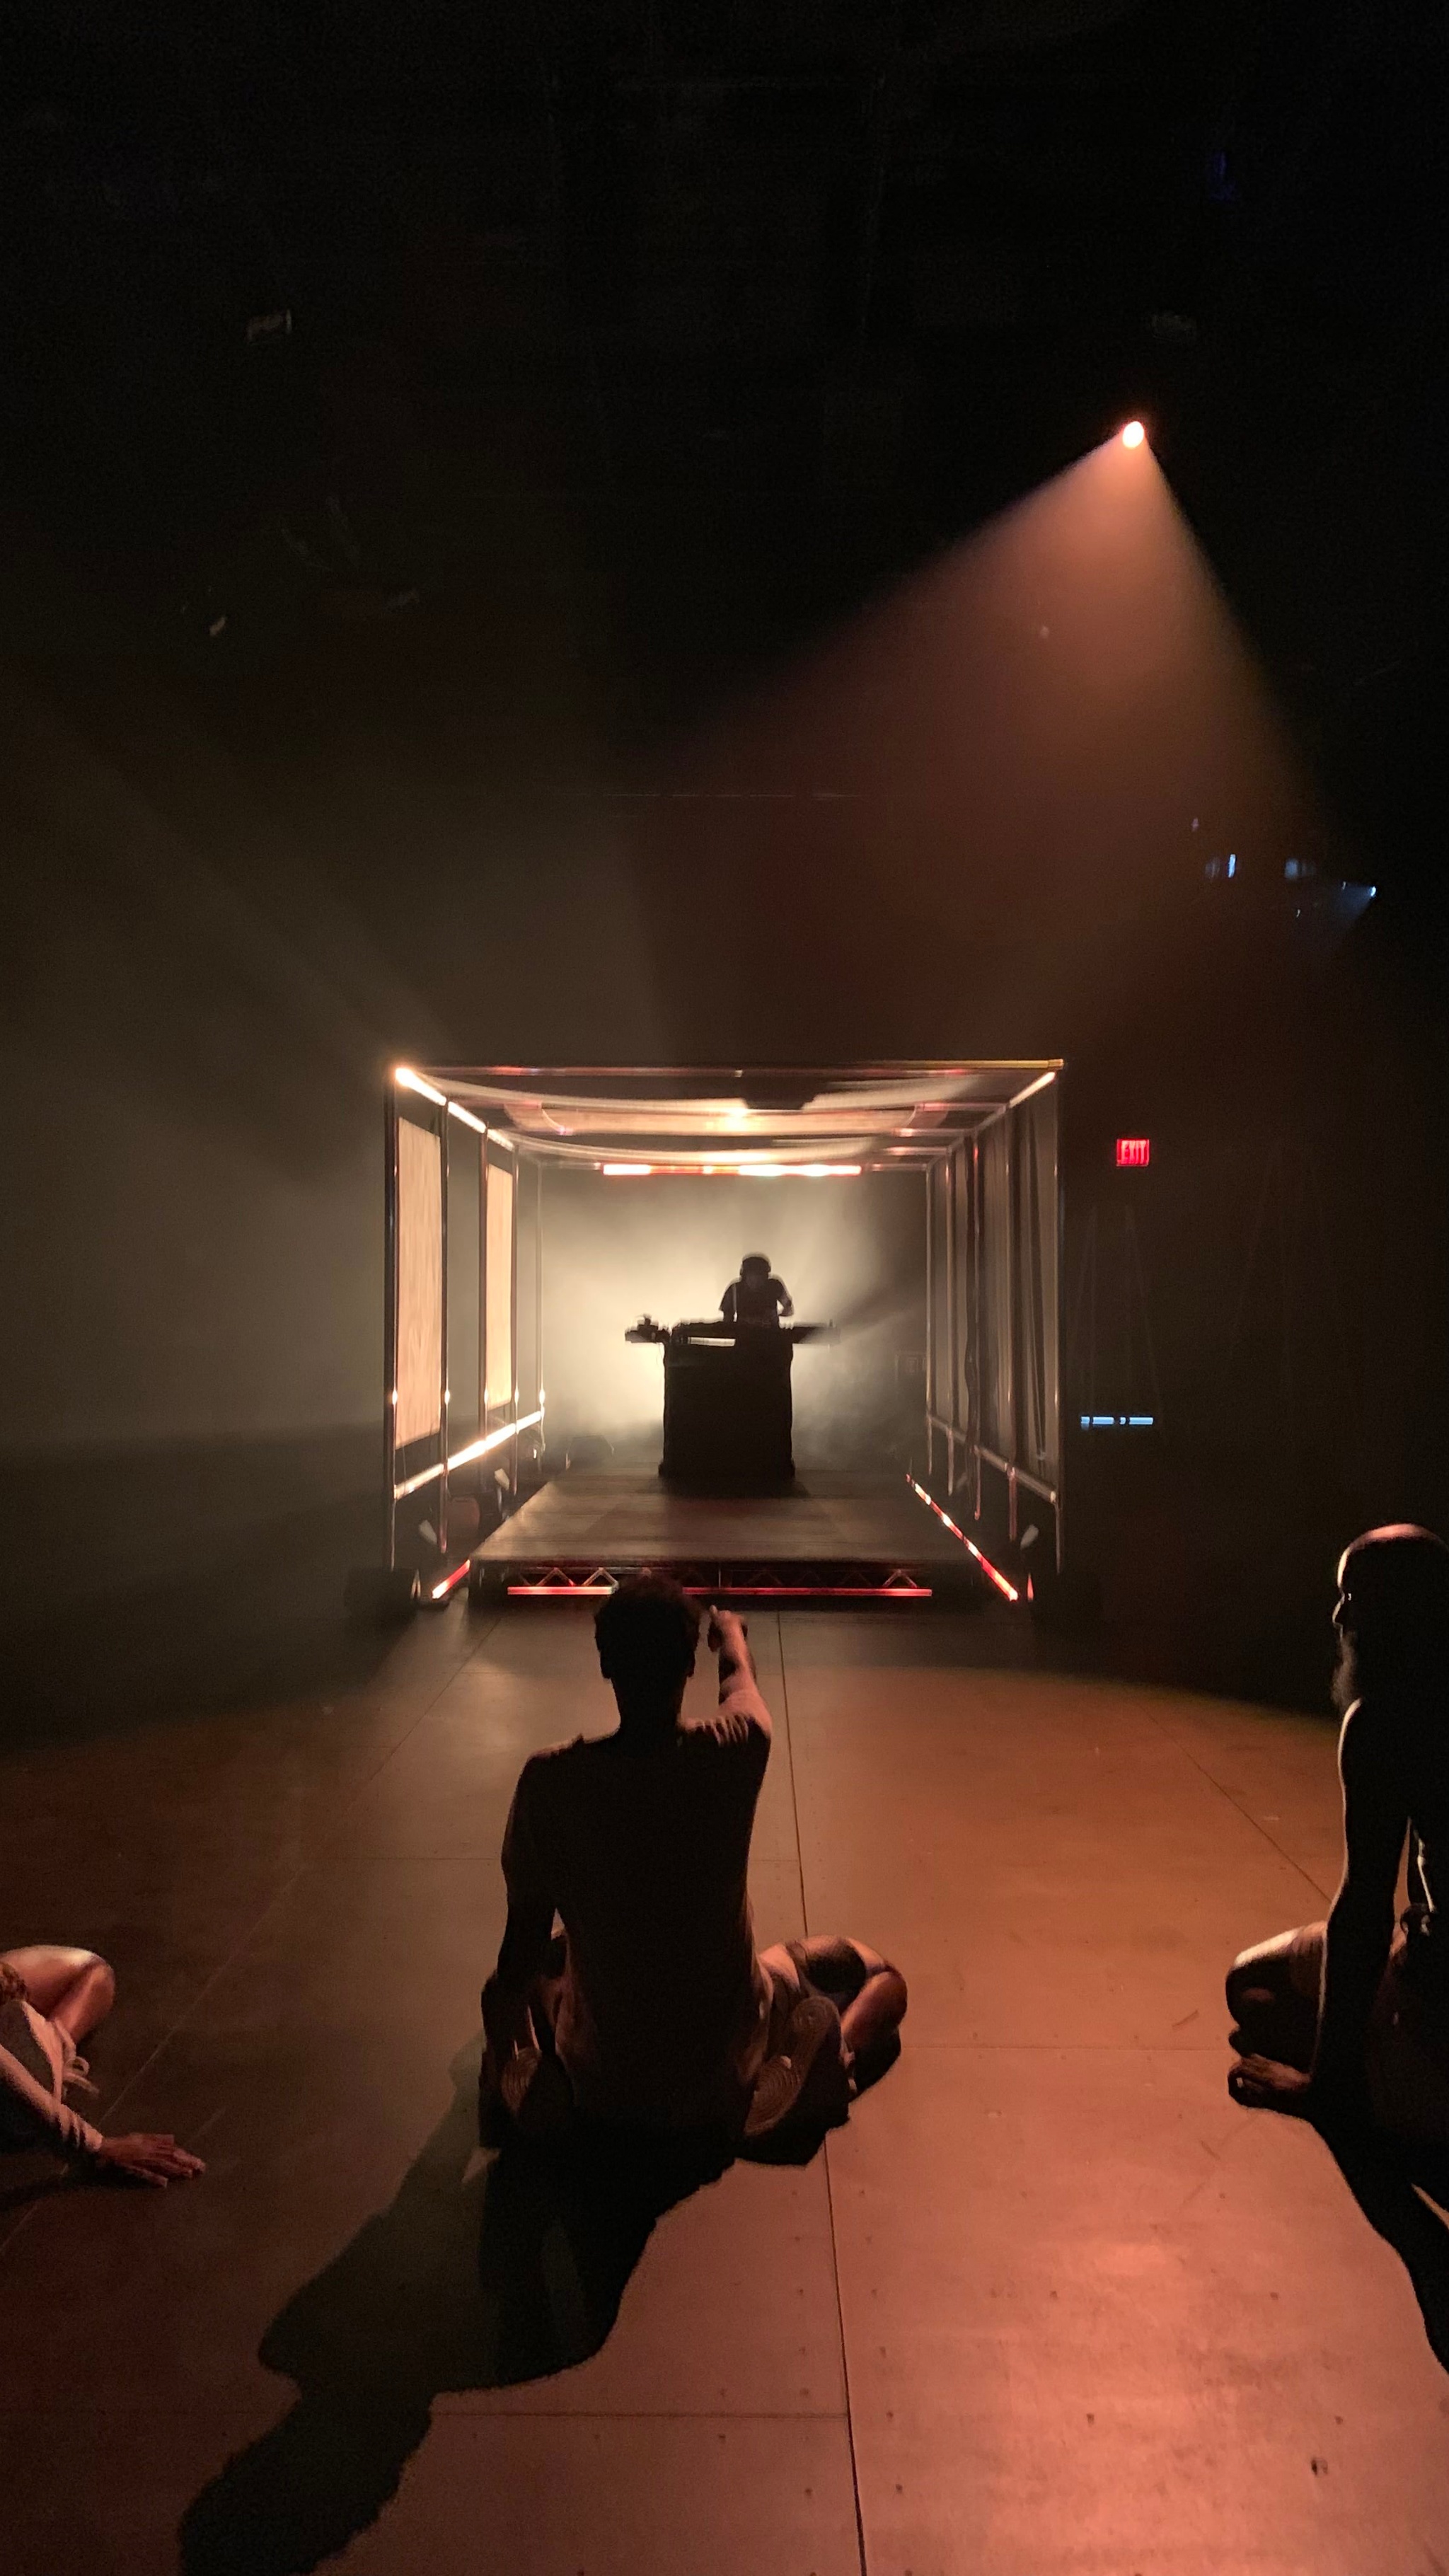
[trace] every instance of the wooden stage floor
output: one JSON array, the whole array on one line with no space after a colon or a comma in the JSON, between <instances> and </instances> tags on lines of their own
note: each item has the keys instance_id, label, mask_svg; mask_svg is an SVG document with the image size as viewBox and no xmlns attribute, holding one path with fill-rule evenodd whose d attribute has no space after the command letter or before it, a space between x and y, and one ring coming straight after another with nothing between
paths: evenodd
<instances>
[{"instance_id":1,"label":"wooden stage floor","mask_svg":"<svg viewBox=\"0 0 1449 2576\"><path fill-rule=\"evenodd\" d=\"M919 1568L923 1582L970 1578L972 1562L965 1548L916 1497L903 1474L885 1477L816 1472L802 1473L792 1491L770 1496L704 1496L669 1489L652 1470L609 1473L569 1472L549 1482L475 1551L474 1566L485 1572L542 1564L694 1566L852 1568Z\"/></svg>"},{"instance_id":2,"label":"wooden stage floor","mask_svg":"<svg viewBox=\"0 0 1449 2576\"><path fill-rule=\"evenodd\" d=\"M1229 2103L1221 1973L1238 1944L1323 1911L1337 1868L1333 1731L1325 1722L1032 1668L1032 1631L1007 1615L771 1613L751 1623L776 1728L751 1873L760 1939L849 1928L901 1962L912 1987L902 2062L803 2169L737 2167L658 2217L478 2156L469 2127L480 1988L504 1920L498 1850L513 1779L531 1748L609 1722L584 1609L516 1607L488 1617L459 1602L408 1630L365 1683L0 1754L0 1938L93 1943L117 1963L121 2003L93 2050L106 2126L172 2128L209 2159L204 2181L164 2193L52 2188L0 2162L0 2404L7 2576L283 2576L324 2564L352 2576L1206 2576L1440 2576L1449 2559L1449 2378L1431 2354L1408 2277L1314 2134Z\"/></svg>"}]
</instances>

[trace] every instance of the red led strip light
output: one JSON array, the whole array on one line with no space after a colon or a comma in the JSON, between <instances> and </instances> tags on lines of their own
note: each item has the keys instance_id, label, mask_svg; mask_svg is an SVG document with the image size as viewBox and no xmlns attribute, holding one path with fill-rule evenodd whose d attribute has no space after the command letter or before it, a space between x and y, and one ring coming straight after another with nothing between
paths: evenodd
<instances>
[{"instance_id":1,"label":"red led strip light","mask_svg":"<svg viewBox=\"0 0 1449 2576\"><path fill-rule=\"evenodd\" d=\"M1008 1601L1016 1604L1020 1598L1019 1592L957 1525L927 1491L908 1473L907 1481L920 1499L973 1556L993 1584Z\"/></svg>"},{"instance_id":2,"label":"red led strip light","mask_svg":"<svg viewBox=\"0 0 1449 2576\"><path fill-rule=\"evenodd\" d=\"M429 1598L435 1603L447 1598L467 1576L470 1570L470 1560L466 1559L447 1576L442 1583L432 1587Z\"/></svg>"}]
</instances>

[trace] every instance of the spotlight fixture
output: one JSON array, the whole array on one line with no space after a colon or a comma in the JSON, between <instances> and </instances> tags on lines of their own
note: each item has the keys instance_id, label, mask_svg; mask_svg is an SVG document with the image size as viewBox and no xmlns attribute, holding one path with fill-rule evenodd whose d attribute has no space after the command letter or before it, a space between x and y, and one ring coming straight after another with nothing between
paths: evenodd
<instances>
[{"instance_id":1,"label":"spotlight fixture","mask_svg":"<svg viewBox=\"0 0 1449 2576\"><path fill-rule=\"evenodd\" d=\"M1121 442L1125 448L1134 449L1144 443L1146 433L1142 422L1132 419L1121 430Z\"/></svg>"}]
</instances>

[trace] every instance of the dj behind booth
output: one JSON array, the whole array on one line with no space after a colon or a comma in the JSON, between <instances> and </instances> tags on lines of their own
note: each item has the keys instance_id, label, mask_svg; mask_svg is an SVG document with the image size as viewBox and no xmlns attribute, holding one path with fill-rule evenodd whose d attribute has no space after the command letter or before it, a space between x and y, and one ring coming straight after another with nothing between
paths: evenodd
<instances>
[{"instance_id":1,"label":"dj behind booth","mask_svg":"<svg viewBox=\"0 0 1449 2576\"><path fill-rule=\"evenodd\" d=\"M624 1335L628 1342L661 1344L664 1364L663 1452L658 1473L670 1482L712 1491L724 1486L753 1493L776 1489L793 1479L791 1370L796 1343L835 1339L832 1325L782 1324L780 1317L793 1315L792 1300L763 1254L746 1256L738 1278L724 1291L719 1321L683 1322L667 1329L646 1315Z\"/></svg>"}]
</instances>

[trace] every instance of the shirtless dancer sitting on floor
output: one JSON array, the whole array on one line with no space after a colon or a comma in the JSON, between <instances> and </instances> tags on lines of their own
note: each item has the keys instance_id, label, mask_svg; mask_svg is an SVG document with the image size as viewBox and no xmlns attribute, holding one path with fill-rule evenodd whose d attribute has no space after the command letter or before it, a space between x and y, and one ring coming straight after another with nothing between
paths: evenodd
<instances>
[{"instance_id":1,"label":"shirtless dancer sitting on floor","mask_svg":"<svg viewBox=\"0 0 1449 2576\"><path fill-rule=\"evenodd\" d=\"M719 1712L702 1722L682 1718L683 1693L695 1662L699 1615L676 1585L647 1575L621 1583L595 1621L600 1663L619 1707L618 1730L533 1755L518 1781L502 1849L509 1911L497 1967L484 1990L484 2128L501 2105L525 2135L544 2136L566 2128L576 2115L658 2129L712 2131L743 2145L840 2123L854 2094L893 2063L907 1995L903 1977L876 1954L844 1938L818 1939L755 1951L747 1878L751 1832L773 1732L741 1619L712 1611L707 1642L719 1659Z\"/></svg>"},{"instance_id":2,"label":"shirtless dancer sitting on floor","mask_svg":"<svg viewBox=\"0 0 1449 2576\"><path fill-rule=\"evenodd\" d=\"M1336 1705L1344 1712L1339 1748L1344 1824L1343 1876L1326 1922L1308 1924L1241 1953L1228 1976L1227 1993L1240 2060L1228 2079L1235 2100L1323 2122L1344 2121L1413 2142L1449 2146L1449 1551L1434 1534L1409 1524L1369 1530L1346 1550L1338 1568ZM1395 1931L1395 1889L1407 1842L1408 1907Z\"/></svg>"},{"instance_id":3,"label":"shirtless dancer sitting on floor","mask_svg":"<svg viewBox=\"0 0 1449 2576\"><path fill-rule=\"evenodd\" d=\"M160 2187L202 2173L205 2165L168 2135L130 2134L107 2138L64 2100L67 2089L94 2090L78 2045L105 2019L115 1998L115 1976L106 1961L91 1951L53 1946L34 1946L0 1953L0 2152L50 2149L96 2169Z\"/></svg>"}]
</instances>

